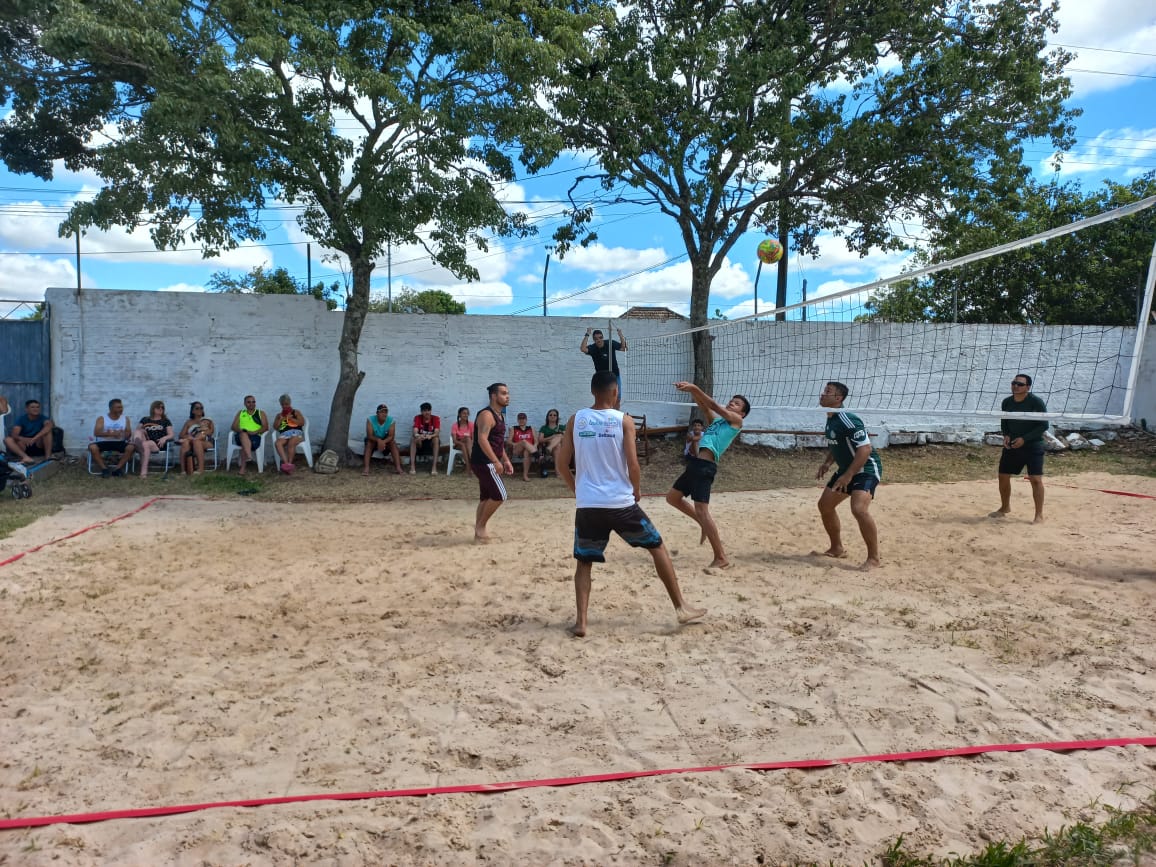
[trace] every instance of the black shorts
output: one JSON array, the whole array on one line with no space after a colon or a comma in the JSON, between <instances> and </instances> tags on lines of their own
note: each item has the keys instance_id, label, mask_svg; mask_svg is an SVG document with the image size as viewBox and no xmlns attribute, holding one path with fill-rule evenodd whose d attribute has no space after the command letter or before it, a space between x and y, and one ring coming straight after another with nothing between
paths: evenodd
<instances>
[{"instance_id":1,"label":"black shorts","mask_svg":"<svg viewBox=\"0 0 1156 867\"><path fill-rule=\"evenodd\" d=\"M858 490L866 491L874 499L876 489L880 481L880 478L870 473L857 473L852 479L846 490L847 495ZM828 482L826 487L833 490L834 482L843 474L837 471Z\"/></svg>"},{"instance_id":2,"label":"black shorts","mask_svg":"<svg viewBox=\"0 0 1156 867\"><path fill-rule=\"evenodd\" d=\"M249 437L250 449L254 451L259 448L261 441L261 434L242 432L238 433L234 432L234 441L236 445L240 447L242 444L241 436L246 435Z\"/></svg>"},{"instance_id":3,"label":"black shorts","mask_svg":"<svg viewBox=\"0 0 1156 867\"><path fill-rule=\"evenodd\" d=\"M1042 442L1026 444L1018 448L1004 448L1000 459L998 472L1002 475L1015 475L1020 473L1026 468L1029 476L1043 476L1043 471L1045 450Z\"/></svg>"},{"instance_id":4,"label":"black shorts","mask_svg":"<svg viewBox=\"0 0 1156 867\"><path fill-rule=\"evenodd\" d=\"M479 483L479 501L491 500L504 502L508 497L506 490L502 481L499 469L495 469L495 465L491 463L479 464L471 463L471 467Z\"/></svg>"},{"instance_id":5,"label":"black shorts","mask_svg":"<svg viewBox=\"0 0 1156 867\"><path fill-rule=\"evenodd\" d=\"M29 456L45 456L45 452L43 444L39 441L38 441L29 445L24 448L25 453Z\"/></svg>"},{"instance_id":6,"label":"black shorts","mask_svg":"<svg viewBox=\"0 0 1156 867\"><path fill-rule=\"evenodd\" d=\"M433 450L435 445L435 441L431 439L417 441L415 442L416 448L415 454L424 456L433 454Z\"/></svg>"},{"instance_id":7,"label":"black shorts","mask_svg":"<svg viewBox=\"0 0 1156 867\"><path fill-rule=\"evenodd\" d=\"M580 508L576 510L573 555L576 560L587 563L605 563L604 551L609 541L611 532L615 532L632 547L651 549L659 547L664 543L661 536L644 511L635 504L624 508Z\"/></svg>"},{"instance_id":8,"label":"black shorts","mask_svg":"<svg viewBox=\"0 0 1156 867\"><path fill-rule=\"evenodd\" d=\"M690 497L696 502L709 503L711 490L717 471L717 466L715 462L696 457L687 457L687 467L673 484L673 488Z\"/></svg>"},{"instance_id":9,"label":"black shorts","mask_svg":"<svg viewBox=\"0 0 1156 867\"><path fill-rule=\"evenodd\" d=\"M94 444L99 452L104 453L124 453L128 445L127 441L119 440L113 441L96 441Z\"/></svg>"}]
</instances>

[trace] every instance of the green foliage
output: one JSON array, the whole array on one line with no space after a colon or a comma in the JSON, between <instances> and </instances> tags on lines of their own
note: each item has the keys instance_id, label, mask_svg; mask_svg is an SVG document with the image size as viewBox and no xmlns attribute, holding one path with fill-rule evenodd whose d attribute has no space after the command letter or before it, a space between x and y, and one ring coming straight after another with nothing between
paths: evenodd
<instances>
[{"instance_id":1,"label":"green foliage","mask_svg":"<svg viewBox=\"0 0 1156 867\"><path fill-rule=\"evenodd\" d=\"M50 177L53 159L99 174L105 185L91 201L77 203L60 231L68 235L85 226L148 226L158 248L198 241L208 254L265 236L260 216L271 204L299 207L298 223L309 237L346 258L353 280L339 344L339 373L325 446L344 449L352 404L362 376L357 369L357 348L369 299L371 272L387 243L421 245L435 262L463 279L478 278L466 256L496 236L522 236L531 231L524 215L508 213L495 195L494 184L515 177L512 149L532 169L549 160L562 143L535 100L544 74L583 52L583 32L600 18L596 0L530 0L516 4L447 4L438 0L408 0L387 7L358 0L231 2L193 5L176 0L16 0L17 14L0 13L0 58L0 95L12 97L12 110L0 123L0 156L12 169ZM91 132L115 124L117 135L93 137Z\"/></svg>"},{"instance_id":2,"label":"green foliage","mask_svg":"<svg viewBox=\"0 0 1156 867\"><path fill-rule=\"evenodd\" d=\"M311 287L289 274L286 268L281 267L267 271L263 266L257 266L242 277L236 277L225 271L217 271L208 279L208 291L236 294L252 293L257 294L308 295L325 302L329 310L335 310L341 293L340 284L335 281L328 286L319 281Z\"/></svg>"},{"instance_id":3,"label":"green foliage","mask_svg":"<svg viewBox=\"0 0 1156 867\"><path fill-rule=\"evenodd\" d=\"M387 298L375 297L370 300L369 308L370 312L385 313L452 314L466 314L466 304L455 300L452 295L441 290L426 290L419 292L409 288L403 288L390 302Z\"/></svg>"},{"instance_id":4,"label":"green foliage","mask_svg":"<svg viewBox=\"0 0 1156 867\"><path fill-rule=\"evenodd\" d=\"M1070 146L1072 131L1063 103L1071 88L1061 72L1070 55L1046 45L1056 25L1054 4L1028 0L959 0L946 12L939 0L882 0L878 2L782 0L737 4L723 0L637 0L608 25L591 32L593 56L572 59L548 96L560 129L573 146L595 154L602 169L578 179L572 189L573 219L554 236L560 252L595 239L591 221L603 205L627 201L654 207L678 223L692 269L691 324L698 327L708 320L710 284L739 238L756 227L778 237L781 217L796 249L815 254L817 235L824 230L843 236L852 250L901 247L890 226L897 215L934 213L954 191L983 189L987 163L1021 164L1021 141L1044 137L1060 150ZM709 390L712 376L708 339L695 340L695 381Z\"/></svg>"},{"instance_id":5,"label":"green foliage","mask_svg":"<svg viewBox=\"0 0 1156 867\"><path fill-rule=\"evenodd\" d=\"M1127 863L1141 864L1143 856L1156 852L1156 793L1151 793L1133 810L1121 810L1107 805L1092 805L1104 814L1098 821L1085 820L1063 827L1055 833L1045 832L1038 837L1027 837L1016 842L997 841L990 844L977 854L940 859L911 853L905 848L902 836L893 842L879 857L880 867L1106 867Z\"/></svg>"},{"instance_id":6,"label":"green foliage","mask_svg":"<svg viewBox=\"0 0 1156 867\"><path fill-rule=\"evenodd\" d=\"M1149 210L1006 254L895 286L870 298L862 320L904 322L925 321L965 323L1135 325L1156 230L1156 214ZM1125 185L1108 182L1100 190L1086 195L1078 185L1045 185L997 171L989 189L955 196L946 212L931 222L931 241L917 256L917 264L945 261L1056 228L1156 195L1156 171Z\"/></svg>"}]
</instances>

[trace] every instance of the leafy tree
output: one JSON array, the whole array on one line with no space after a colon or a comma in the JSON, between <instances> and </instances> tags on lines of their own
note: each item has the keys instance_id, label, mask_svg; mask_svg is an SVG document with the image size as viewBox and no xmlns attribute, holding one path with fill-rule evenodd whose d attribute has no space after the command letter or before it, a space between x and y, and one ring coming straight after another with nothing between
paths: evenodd
<instances>
[{"instance_id":1,"label":"leafy tree","mask_svg":"<svg viewBox=\"0 0 1156 867\"><path fill-rule=\"evenodd\" d=\"M283 267L267 271L261 266L257 266L242 277L236 277L225 271L217 271L209 278L208 287L209 291L237 294L251 293L256 294L307 295L325 302L329 310L336 309L340 292L340 286L336 281L327 286L319 281L310 288L294 277Z\"/></svg>"},{"instance_id":2,"label":"leafy tree","mask_svg":"<svg viewBox=\"0 0 1156 867\"><path fill-rule=\"evenodd\" d=\"M33 33L0 45L0 93L13 95L13 110L0 124L0 153L11 168L49 177L53 158L97 172L106 184L92 201L76 204L61 233L85 226L148 226L159 248L197 240L209 254L264 235L260 214L273 201L299 208L298 222L309 237L348 260L352 283L339 344L339 378L332 401L325 447L345 449L353 400L364 373L357 369L357 348L368 307L371 273L386 244L422 244L434 261L462 278L477 279L466 258L470 249L486 249L487 237L528 233L524 216L507 213L494 195L493 181L513 178L515 165L504 145L518 142L520 158L532 171L558 147L556 131L543 125L534 95L542 72L583 51L582 33L593 21L583 0L449 4L436 0L410 0L384 7L361 0L272 0L194 5L178 0L15 0L39 14ZM115 123L113 140L90 140L89 131Z\"/></svg>"},{"instance_id":3,"label":"leafy tree","mask_svg":"<svg viewBox=\"0 0 1156 867\"><path fill-rule=\"evenodd\" d=\"M443 314L466 314L466 305L454 299L452 295L441 290L426 290L419 292L407 287L402 289L391 301L381 297L372 298L369 306L370 312L386 313L391 312L390 307L394 313Z\"/></svg>"},{"instance_id":4,"label":"leafy tree","mask_svg":"<svg viewBox=\"0 0 1156 867\"><path fill-rule=\"evenodd\" d=\"M898 285L869 298L864 320L1024 324L1135 325L1156 230L1156 214L1149 210L1026 248ZM1059 227L1156 195L1156 171L1125 185L1109 182L1096 192L1086 194L1078 184L1048 185L1009 176L998 170L992 187L972 194L955 196L949 209L931 224L931 239L917 257L917 264L945 261Z\"/></svg>"},{"instance_id":5,"label":"leafy tree","mask_svg":"<svg viewBox=\"0 0 1156 867\"><path fill-rule=\"evenodd\" d=\"M1061 72L1069 56L1060 50L1047 54L1046 36L1055 29L1055 4L1028 0L834 0L820 4L807 0L636 0L613 21L591 33L594 56L570 61L548 96L560 129L573 146L596 154L601 171L579 178L572 189L572 221L554 235L560 251L595 238L590 223L603 202L631 201L651 206L676 222L692 268L691 326L707 323L711 283L731 249L747 231L757 228L778 237L785 226L796 249L814 254L821 230L843 236L851 250L902 247L890 226L898 215L922 216L937 209L952 191L983 188L985 166L994 161L1018 166L1024 138L1048 137L1057 148L1070 147L1070 117L1061 104L1071 88ZM702 330L694 335L695 381L709 392L714 384L709 334Z\"/></svg>"}]
</instances>

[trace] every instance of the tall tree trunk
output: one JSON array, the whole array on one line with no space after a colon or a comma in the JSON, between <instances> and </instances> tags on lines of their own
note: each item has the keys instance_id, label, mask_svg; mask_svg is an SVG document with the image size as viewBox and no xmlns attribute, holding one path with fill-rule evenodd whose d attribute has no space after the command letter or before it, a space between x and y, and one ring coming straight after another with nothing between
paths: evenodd
<instances>
[{"instance_id":1,"label":"tall tree trunk","mask_svg":"<svg viewBox=\"0 0 1156 867\"><path fill-rule=\"evenodd\" d=\"M709 270L709 256L692 259L692 279L690 313L690 321L692 328L707 324L711 276ZM713 394L713 360L712 347L713 337L708 328L692 333L692 340L694 359L694 381L706 394Z\"/></svg>"},{"instance_id":2,"label":"tall tree trunk","mask_svg":"<svg viewBox=\"0 0 1156 867\"><path fill-rule=\"evenodd\" d=\"M352 293L347 303L339 346L339 379L333 395L324 445L324 449L332 449L340 456L344 456L348 445L348 436L354 399L366 372L358 370L358 347L368 308L370 293L370 279L375 264L360 257L350 256L352 275Z\"/></svg>"}]
</instances>

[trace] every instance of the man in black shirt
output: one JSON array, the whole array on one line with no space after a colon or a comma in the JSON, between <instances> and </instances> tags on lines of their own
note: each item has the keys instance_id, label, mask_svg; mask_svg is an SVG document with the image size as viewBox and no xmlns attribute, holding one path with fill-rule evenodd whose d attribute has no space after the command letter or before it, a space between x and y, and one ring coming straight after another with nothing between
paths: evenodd
<instances>
[{"instance_id":1,"label":"man in black shirt","mask_svg":"<svg viewBox=\"0 0 1156 867\"><path fill-rule=\"evenodd\" d=\"M604 371L610 371L615 375L618 386L618 402L614 408L620 409L621 405L622 389L621 377L617 359L617 353L629 351L621 329L616 329L619 340L607 342L601 330L592 330L588 328L580 344L580 351L590 357L594 364L595 372ZM593 336L593 345L588 343Z\"/></svg>"},{"instance_id":2,"label":"man in black shirt","mask_svg":"<svg viewBox=\"0 0 1156 867\"><path fill-rule=\"evenodd\" d=\"M1044 446L1043 437L1048 428L1048 420L1042 419L1003 418L1001 422L1004 444L998 471L998 479L1001 507L989 515L993 518L1004 518L1010 511L1011 478L1026 469L1032 489L1035 511L1034 523L1043 523L1044 487L1043 480ZM1012 394L1002 401L1001 412L1047 413L1047 407L1043 400L1030 392L1033 380L1029 375L1021 373L1012 378Z\"/></svg>"}]
</instances>

